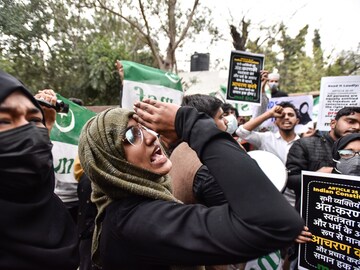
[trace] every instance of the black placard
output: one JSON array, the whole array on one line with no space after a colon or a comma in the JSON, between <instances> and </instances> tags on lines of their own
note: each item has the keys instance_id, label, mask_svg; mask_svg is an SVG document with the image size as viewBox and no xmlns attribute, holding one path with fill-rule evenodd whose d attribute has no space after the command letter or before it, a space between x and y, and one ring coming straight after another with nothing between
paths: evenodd
<instances>
[{"instance_id":1,"label":"black placard","mask_svg":"<svg viewBox=\"0 0 360 270\"><path fill-rule=\"evenodd\" d=\"M322 269L326 270L335 269L360 269L360 177L345 176L341 175L303 172L302 181L302 206L301 213L310 231L313 235L312 242L300 245L299 254L299 269Z\"/></svg>"},{"instance_id":2,"label":"black placard","mask_svg":"<svg viewBox=\"0 0 360 270\"><path fill-rule=\"evenodd\" d=\"M231 53L229 71L228 87L227 88L226 99L230 101L236 102L256 104L260 105L261 99L261 77L260 72L263 68L264 62L264 55L251 53L240 51L232 51Z\"/></svg>"}]
</instances>

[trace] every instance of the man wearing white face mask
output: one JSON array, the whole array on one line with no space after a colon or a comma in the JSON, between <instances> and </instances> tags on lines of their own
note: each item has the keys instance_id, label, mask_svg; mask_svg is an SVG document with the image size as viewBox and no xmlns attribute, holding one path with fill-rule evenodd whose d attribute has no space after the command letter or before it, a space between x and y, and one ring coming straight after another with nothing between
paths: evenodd
<instances>
[{"instance_id":1,"label":"man wearing white face mask","mask_svg":"<svg viewBox=\"0 0 360 270\"><path fill-rule=\"evenodd\" d=\"M227 120L228 124L227 122L227 127L226 132L227 132L232 135L237 130L238 126L238 122L236 118L233 114L229 114L229 115L223 117Z\"/></svg>"},{"instance_id":2,"label":"man wearing white face mask","mask_svg":"<svg viewBox=\"0 0 360 270\"><path fill-rule=\"evenodd\" d=\"M280 75L277 73L270 73L268 76L268 84L271 91L271 96L272 98L288 96L288 94L284 92L279 90L279 85Z\"/></svg>"}]
</instances>

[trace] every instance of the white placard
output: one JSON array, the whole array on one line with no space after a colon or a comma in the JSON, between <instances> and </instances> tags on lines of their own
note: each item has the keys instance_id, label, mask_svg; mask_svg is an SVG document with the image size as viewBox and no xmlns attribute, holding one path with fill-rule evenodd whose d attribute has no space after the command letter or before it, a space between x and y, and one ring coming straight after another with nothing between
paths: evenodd
<instances>
[{"instance_id":1,"label":"white placard","mask_svg":"<svg viewBox=\"0 0 360 270\"><path fill-rule=\"evenodd\" d=\"M323 77L321 81L319 108L318 120L317 129L325 131L330 131L330 124L331 120L335 118L336 114L341 108L349 106L353 107L356 106L360 106L360 76L340 76L336 77Z\"/></svg>"}]
</instances>

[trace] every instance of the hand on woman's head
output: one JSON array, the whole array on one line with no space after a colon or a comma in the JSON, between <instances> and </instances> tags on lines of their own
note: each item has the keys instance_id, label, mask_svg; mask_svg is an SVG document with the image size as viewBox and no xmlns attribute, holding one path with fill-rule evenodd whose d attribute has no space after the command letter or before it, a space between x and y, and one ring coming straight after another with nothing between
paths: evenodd
<instances>
[{"instance_id":1,"label":"hand on woman's head","mask_svg":"<svg viewBox=\"0 0 360 270\"><path fill-rule=\"evenodd\" d=\"M39 90L37 94L34 97L38 100L42 100L54 106L56 105L57 99L56 93L51 89L45 89L43 90ZM47 106L43 106L40 104L44 113L45 118L46 126L50 133L51 130L56 120L56 110Z\"/></svg>"},{"instance_id":2,"label":"hand on woman's head","mask_svg":"<svg viewBox=\"0 0 360 270\"><path fill-rule=\"evenodd\" d=\"M162 139L168 144L175 143L178 139L175 129L175 120L176 114L180 106L175 104L162 102L150 99L146 99L141 102L136 102L134 105L134 110L136 113L133 117L136 121L145 126L153 130L162 135Z\"/></svg>"}]
</instances>

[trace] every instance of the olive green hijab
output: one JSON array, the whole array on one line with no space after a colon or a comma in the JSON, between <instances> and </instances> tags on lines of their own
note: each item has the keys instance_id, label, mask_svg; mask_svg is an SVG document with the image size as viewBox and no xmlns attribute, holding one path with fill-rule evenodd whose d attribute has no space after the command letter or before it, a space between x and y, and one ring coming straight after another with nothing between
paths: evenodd
<instances>
[{"instance_id":1,"label":"olive green hijab","mask_svg":"<svg viewBox=\"0 0 360 270\"><path fill-rule=\"evenodd\" d=\"M136 166L128 162L125 158L123 145L124 131L126 130L128 122L135 112L120 108L111 108L102 112L88 121L84 127L80 136L79 143L79 158L82 166L85 172L92 182L92 191L91 200L97 205L98 213L95 222L95 229L93 237L92 252L92 257L94 262L100 265L98 247L101 230L101 221L105 209L112 201L122 199L130 195L138 195L154 199L159 199L169 201L179 201L171 194L170 179L168 176L162 176Z\"/></svg>"}]
</instances>

